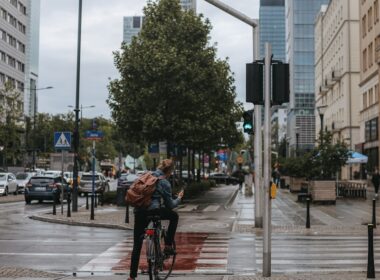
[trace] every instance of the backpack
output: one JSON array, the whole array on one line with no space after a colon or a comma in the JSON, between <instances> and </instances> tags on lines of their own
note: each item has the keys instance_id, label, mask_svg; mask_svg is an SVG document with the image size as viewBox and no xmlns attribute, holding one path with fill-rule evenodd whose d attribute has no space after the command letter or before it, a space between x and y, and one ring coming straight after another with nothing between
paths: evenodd
<instances>
[{"instance_id":1,"label":"backpack","mask_svg":"<svg viewBox=\"0 0 380 280\"><path fill-rule=\"evenodd\" d=\"M139 177L139 178L135 180L128 190L125 197L126 202L131 206L139 208L146 208L150 206L151 202L151 198L156 188L156 184L161 177L154 176L151 172L147 172Z\"/></svg>"}]
</instances>

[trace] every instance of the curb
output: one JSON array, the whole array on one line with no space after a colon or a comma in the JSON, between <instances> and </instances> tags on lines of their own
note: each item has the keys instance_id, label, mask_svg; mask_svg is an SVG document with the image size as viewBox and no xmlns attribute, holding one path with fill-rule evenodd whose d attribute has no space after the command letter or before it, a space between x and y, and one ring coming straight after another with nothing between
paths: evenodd
<instances>
[{"instance_id":1,"label":"curb","mask_svg":"<svg viewBox=\"0 0 380 280\"><path fill-rule=\"evenodd\" d=\"M34 216L29 216L30 219L35 220L52 223L69 225L74 226L98 227L101 228L117 229L124 230L133 230L133 226L127 226L112 224L104 224L98 223L82 222L72 221L55 219L41 216L33 215Z\"/></svg>"},{"instance_id":2,"label":"curb","mask_svg":"<svg viewBox=\"0 0 380 280\"><path fill-rule=\"evenodd\" d=\"M228 209L235 199L238 193L239 189L238 186L235 191L232 194L224 205L224 209Z\"/></svg>"}]
</instances>

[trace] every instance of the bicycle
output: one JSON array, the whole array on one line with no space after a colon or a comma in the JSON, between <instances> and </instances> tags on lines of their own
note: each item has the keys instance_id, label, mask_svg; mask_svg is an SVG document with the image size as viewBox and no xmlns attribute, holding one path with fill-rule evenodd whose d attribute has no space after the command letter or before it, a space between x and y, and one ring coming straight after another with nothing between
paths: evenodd
<instances>
[{"instance_id":1,"label":"bicycle","mask_svg":"<svg viewBox=\"0 0 380 280\"><path fill-rule=\"evenodd\" d=\"M151 222L149 223L148 227L145 231L146 251L147 257L149 280L163 280L167 279L170 275L172 271L176 258L176 254L172 255L166 255L164 252L165 243L164 242L166 235L166 228L162 226L160 216L148 216L148 218ZM175 251L176 248L175 241L173 240L172 246Z\"/></svg>"}]
</instances>

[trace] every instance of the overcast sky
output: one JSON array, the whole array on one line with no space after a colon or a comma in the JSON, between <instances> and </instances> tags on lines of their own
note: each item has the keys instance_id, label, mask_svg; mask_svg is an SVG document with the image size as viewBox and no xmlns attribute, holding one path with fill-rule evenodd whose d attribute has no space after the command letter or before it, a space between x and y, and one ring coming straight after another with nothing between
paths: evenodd
<instances>
[{"instance_id":1,"label":"overcast sky","mask_svg":"<svg viewBox=\"0 0 380 280\"><path fill-rule=\"evenodd\" d=\"M146 0L83 0L82 27L81 70L80 93L80 103L84 106L96 105L96 108L83 109L83 117L94 117L102 115L110 119L110 110L106 103L108 95L107 86L109 78L117 78L119 75L114 65L112 52L119 49L123 38L123 16L142 15L142 8L146 4ZM53 114L69 112L68 105L75 105L78 11L78 0L41 0L40 41L39 87L54 86L52 90L39 92L39 111ZM213 29L211 33L211 43L217 42L218 56L222 58L229 57L230 66L235 76L238 100L245 102L245 64L252 61L252 28L202 0L197 0L197 12L203 14L210 19ZM244 13L251 18L258 18L259 10L259 0L223 0L223 2ZM245 104L246 109L252 105Z\"/></svg>"}]
</instances>

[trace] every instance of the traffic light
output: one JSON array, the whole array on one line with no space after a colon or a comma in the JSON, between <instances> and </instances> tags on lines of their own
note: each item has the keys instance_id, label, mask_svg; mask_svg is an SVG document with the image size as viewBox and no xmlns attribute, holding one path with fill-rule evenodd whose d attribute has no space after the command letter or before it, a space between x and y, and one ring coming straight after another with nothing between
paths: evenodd
<instances>
[{"instance_id":1,"label":"traffic light","mask_svg":"<svg viewBox=\"0 0 380 280\"><path fill-rule=\"evenodd\" d=\"M243 114L243 128L244 132L249 134L253 134L253 114L252 116L253 110L248 110L250 111L245 111Z\"/></svg>"}]
</instances>

